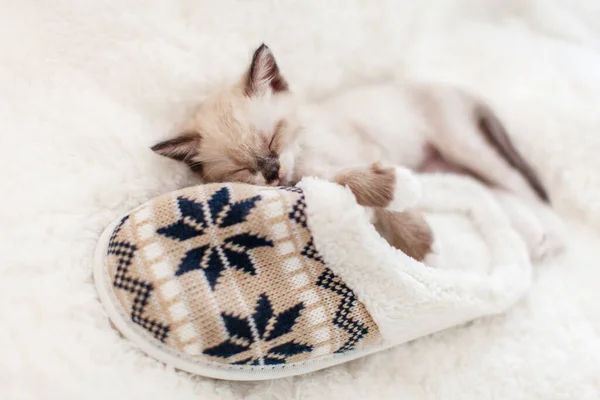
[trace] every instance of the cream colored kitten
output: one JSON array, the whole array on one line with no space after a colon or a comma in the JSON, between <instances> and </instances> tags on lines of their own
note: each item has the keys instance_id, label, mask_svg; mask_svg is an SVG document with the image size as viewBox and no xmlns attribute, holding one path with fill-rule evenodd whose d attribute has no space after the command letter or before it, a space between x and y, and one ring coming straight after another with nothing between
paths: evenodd
<instances>
[{"instance_id":1,"label":"cream colored kitten","mask_svg":"<svg viewBox=\"0 0 600 400\"><path fill-rule=\"evenodd\" d=\"M514 148L500 121L483 101L455 88L423 84L396 84L370 85L349 90L319 103L306 102L294 96L279 69L271 51L263 44L255 51L250 66L238 82L214 94L204 101L176 137L153 146L157 153L186 163L201 175L205 182L238 181L261 185L293 185L305 176L315 176L348 185L350 179L357 200L371 193L384 190L382 186L364 183L376 175L377 168L391 172L383 166L402 166L424 172L456 172L467 173L496 188L515 227L523 236L536 258L561 247L560 221L547 209L547 194L533 170ZM394 245L402 249L421 246L423 250L410 255L422 260L433 244L431 233L423 219L414 213L393 213L374 203L362 201L363 206L375 207L378 229ZM530 225L531 219L539 222L533 229Z\"/></svg>"}]
</instances>

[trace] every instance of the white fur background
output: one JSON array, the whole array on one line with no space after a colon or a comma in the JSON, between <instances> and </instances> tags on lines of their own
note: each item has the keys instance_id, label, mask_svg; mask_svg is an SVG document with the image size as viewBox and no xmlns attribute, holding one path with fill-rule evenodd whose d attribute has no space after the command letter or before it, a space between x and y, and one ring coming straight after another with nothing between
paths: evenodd
<instances>
[{"instance_id":1,"label":"white fur background","mask_svg":"<svg viewBox=\"0 0 600 400\"><path fill-rule=\"evenodd\" d=\"M595 233L600 225L600 3L595 0L416 0L298 0L59 1L0 0L0 399L219 399L223 398L382 399L600 399L600 241ZM263 41L269 44L295 90L316 97L343 86L386 75L415 76L458 83L488 98L505 120L518 146L541 172L561 215L571 221L571 249L562 261L538 266L532 294L505 316L485 319L361 360L307 376L268 382L234 384L193 377L167 368L138 352L109 326L91 281L91 259L98 233L116 216L160 193L192 183L184 168L153 155L147 147L168 135L175 123L210 87L238 76L256 45Z\"/></svg>"}]
</instances>

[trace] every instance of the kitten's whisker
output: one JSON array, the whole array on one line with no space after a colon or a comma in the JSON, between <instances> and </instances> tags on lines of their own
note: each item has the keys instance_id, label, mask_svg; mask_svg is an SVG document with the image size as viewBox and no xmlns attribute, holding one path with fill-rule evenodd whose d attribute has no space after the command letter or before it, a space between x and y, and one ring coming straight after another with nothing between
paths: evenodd
<instances>
[{"instance_id":1,"label":"kitten's whisker","mask_svg":"<svg viewBox=\"0 0 600 400\"><path fill-rule=\"evenodd\" d=\"M210 175L210 173L218 166L216 165L211 168L211 169L206 172L202 174L202 179L205 180L206 180L206 177Z\"/></svg>"},{"instance_id":2,"label":"kitten's whisker","mask_svg":"<svg viewBox=\"0 0 600 400\"><path fill-rule=\"evenodd\" d=\"M216 155L212 157L207 157L203 155L200 161L197 161L203 163L214 162L224 160L228 159L227 158L221 155Z\"/></svg>"}]
</instances>

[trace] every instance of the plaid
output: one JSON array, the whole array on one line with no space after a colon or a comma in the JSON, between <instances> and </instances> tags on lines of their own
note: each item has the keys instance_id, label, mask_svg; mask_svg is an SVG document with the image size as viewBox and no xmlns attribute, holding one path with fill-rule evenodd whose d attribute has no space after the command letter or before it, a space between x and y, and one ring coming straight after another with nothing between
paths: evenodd
<instances>
[{"instance_id":1,"label":"plaid","mask_svg":"<svg viewBox=\"0 0 600 400\"><path fill-rule=\"evenodd\" d=\"M162 342L173 351L195 359L228 364L261 365L290 364L348 351L382 341L377 326L350 288L328 268L320 255L307 226L304 195L299 188L269 188L238 184L212 184L188 188L159 197L138 208L122 220L111 236L108 251L108 271L115 294L122 308L143 331Z\"/></svg>"}]
</instances>

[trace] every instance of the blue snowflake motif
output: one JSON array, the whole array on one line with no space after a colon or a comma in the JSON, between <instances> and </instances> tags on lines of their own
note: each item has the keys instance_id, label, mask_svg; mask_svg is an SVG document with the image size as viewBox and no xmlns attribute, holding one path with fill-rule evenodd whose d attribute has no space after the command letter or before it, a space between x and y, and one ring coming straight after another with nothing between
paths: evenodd
<instances>
[{"instance_id":1,"label":"blue snowflake motif","mask_svg":"<svg viewBox=\"0 0 600 400\"><path fill-rule=\"evenodd\" d=\"M274 313L270 300L266 294L262 294L259 298L253 314L248 318L243 318L233 315L224 313L220 314L229 338L216 346L204 350L203 354L223 358L229 358L243 353L257 347L261 349L262 357L253 354L231 364L256 365L266 365L285 364L288 357L312 351L312 346L292 340L277 344L272 342L286 334L291 332L304 307L303 303L299 303L292 307L278 314ZM252 323L257 331L252 331Z\"/></svg>"},{"instance_id":2,"label":"blue snowflake motif","mask_svg":"<svg viewBox=\"0 0 600 400\"><path fill-rule=\"evenodd\" d=\"M206 235L207 243L188 250L181 261L175 274L179 276L195 270L202 270L213 291L223 271L228 267L234 268L252 275L256 275L256 267L250 255L250 250L261 247L274 247L273 241L251 233L244 233L229 235L222 239L223 229L245 222L247 217L261 197L257 196L237 202L231 202L231 196L228 188L221 188L208 201L202 202L193 201L181 196L176 199L181 216L175 223L158 229L157 233L178 241L184 241ZM213 238L216 231L218 238Z\"/></svg>"}]
</instances>

